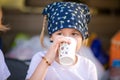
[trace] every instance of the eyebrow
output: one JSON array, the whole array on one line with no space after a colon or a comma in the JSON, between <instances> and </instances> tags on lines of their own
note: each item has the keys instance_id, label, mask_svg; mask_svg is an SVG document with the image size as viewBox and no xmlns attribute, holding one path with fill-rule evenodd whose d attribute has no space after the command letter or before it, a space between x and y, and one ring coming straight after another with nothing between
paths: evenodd
<instances>
[{"instance_id":1,"label":"eyebrow","mask_svg":"<svg viewBox=\"0 0 120 80\"><path fill-rule=\"evenodd\" d=\"M61 30L56 31L59 32L63 30Z\"/></svg>"},{"instance_id":2,"label":"eyebrow","mask_svg":"<svg viewBox=\"0 0 120 80\"><path fill-rule=\"evenodd\" d=\"M80 32L78 30L74 29L71 31L78 32Z\"/></svg>"},{"instance_id":3,"label":"eyebrow","mask_svg":"<svg viewBox=\"0 0 120 80\"><path fill-rule=\"evenodd\" d=\"M79 31L73 28L71 28L72 30L70 31L75 32L79 32ZM62 31L62 29L61 29L57 31Z\"/></svg>"}]
</instances>

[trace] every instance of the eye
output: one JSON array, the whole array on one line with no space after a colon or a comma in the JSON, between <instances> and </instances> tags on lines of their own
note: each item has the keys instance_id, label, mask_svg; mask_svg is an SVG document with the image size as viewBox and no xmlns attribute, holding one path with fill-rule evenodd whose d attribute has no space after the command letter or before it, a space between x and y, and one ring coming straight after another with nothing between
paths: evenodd
<instances>
[{"instance_id":1,"label":"eye","mask_svg":"<svg viewBox=\"0 0 120 80\"><path fill-rule=\"evenodd\" d=\"M79 36L79 33L75 32L71 34L74 36Z\"/></svg>"},{"instance_id":2,"label":"eye","mask_svg":"<svg viewBox=\"0 0 120 80\"><path fill-rule=\"evenodd\" d=\"M57 35L62 35L62 33L60 32L58 32Z\"/></svg>"}]
</instances>

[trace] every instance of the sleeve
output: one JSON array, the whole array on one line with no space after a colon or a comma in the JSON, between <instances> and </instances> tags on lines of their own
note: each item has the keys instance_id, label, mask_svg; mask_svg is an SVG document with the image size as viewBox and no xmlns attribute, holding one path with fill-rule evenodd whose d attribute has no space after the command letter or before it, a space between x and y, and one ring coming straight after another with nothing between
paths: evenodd
<instances>
[{"instance_id":1,"label":"sleeve","mask_svg":"<svg viewBox=\"0 0 120 80\"><path fill-rule=\"evenodd\" d=\"M93 63L92 62L89 66L89 73L88 80L98 80L97 74L97 70L95 64Z\"/></svg>"},{"instance_id":2,"label":"sleeve","mask_svg":"<svg viewBox=\"0 0 120 80\"><path fill-rule=\"evenodd\" d=\"M36 53L33 57L30 64L29 68L27 72L26 79L29 79L33 73L40 62L42 58L42 57L41 53L42 55L41 51L40 53Z\"/></svg>"},{"instance_id":3,"label":"sleeve","mask_svg":"<svg viewBox=\"0 0 120 80\"><path fill-rule=\"evenodd\" d=\"M6 80L10 75L10 73L6 64L4 58L2 51L0 49L0 80Z\"/></svg>"}]
</instances>

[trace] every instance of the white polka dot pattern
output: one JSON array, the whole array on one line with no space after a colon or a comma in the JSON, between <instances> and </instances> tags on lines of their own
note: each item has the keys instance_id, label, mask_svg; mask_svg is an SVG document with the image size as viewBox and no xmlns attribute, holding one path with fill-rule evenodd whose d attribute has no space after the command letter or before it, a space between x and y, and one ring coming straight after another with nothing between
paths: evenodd
<instances>
[{"instance_id":1,"label":"white polka dot pattern","mask_svg":"<svg viewBox=\"0 0 120 80\"><path fill-rule=\"evenodd\" d=\"M47 15L48 19L48 31L49 35L53 34L55 31L65 28L73 28L79 30L82 35L83 39L86 39L88 36L88 29L87 24L89 23L90 19L90 13L88 8L85 4L72 2L55 2L51 4L50 4L44 9L42 14L45 15Z\"/></svg>"}]
</instances>

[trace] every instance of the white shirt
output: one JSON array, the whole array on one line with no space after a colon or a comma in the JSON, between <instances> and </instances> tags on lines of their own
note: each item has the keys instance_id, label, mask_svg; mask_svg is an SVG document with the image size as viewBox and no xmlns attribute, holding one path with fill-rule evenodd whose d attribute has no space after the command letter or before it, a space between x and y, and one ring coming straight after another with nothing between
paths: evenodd
<instances>
[{"instance_id":1,"label":"white shirt","mask_svg":"<svg viewBox=\"0 0 120 80\"><path fill-rule=\"evenodd\" d=\"M10 75L10 73L6 64L4 58L2 51L0 49L0 80L7 80L7 79Z\"/></svg>"},{"instance_id":2,"label":"white shirt","mask_svg":"<svg viewBox=\"0 0 120 80\"><path fill-rule=\"evenodd\" d=\"M81 56L77 55L78 56L78 60L76 64L73 66L67 67L69 66L65 67L67 66L63 66L59 64L55 61L53 62L51 66L49 66L45 79L46 80L97 80L97 73L95 65L89 60L88 59ZM40 57L44 56L44 52L40 52L36 54L33 56L33 57L27 73L26 79L29 79L35 70L37 66L40 62L42 58Z\"/></svg>"}]
</instances>

